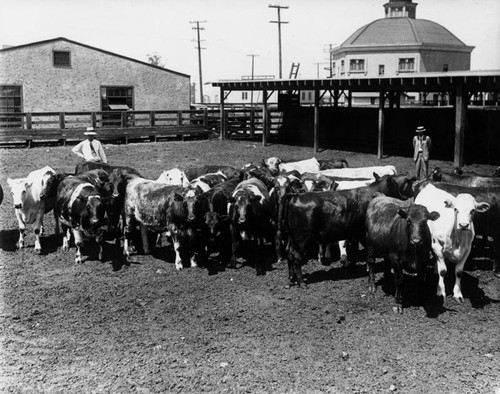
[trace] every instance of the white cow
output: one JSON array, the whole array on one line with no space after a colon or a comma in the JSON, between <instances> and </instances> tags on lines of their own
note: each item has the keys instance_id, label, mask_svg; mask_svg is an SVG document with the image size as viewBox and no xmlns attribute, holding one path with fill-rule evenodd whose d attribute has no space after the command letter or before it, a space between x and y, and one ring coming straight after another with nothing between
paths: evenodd
<instances>
[{"instance_id":1,"label":"white cow","mask_svg":"<svg viewBox=\"0 0 500 394\"><path fill-rule=\"evenodd\" d=\"M184 172L177 168L165 171L158 177L157 182L163 183L167 185L173 185L186 187L190 184L188 178Z\"/></svg>"},{"instance_id":2,"label":"white cow","mask_svg":"<svg viewBox=\"0 0 500 394\"><path fill-rule=\"evenodd\" d=\"M7 181L12 193L15 212L19 227L19 239L16 245L19 249L24 248L24 238L27 224L33 224L35 236L35 252L40 253L41 249L40 236L43 230L43 215L54 209L54 199L46 200L42 200L40 196L46 185L48 179L56 172L50 167L47 166L41 169L33 171L25 178L9 179ZM55 232L59 235L59 224L58 219L55 215Z\"/></svg>"},{"instance_id":3,"label":"white cow","mask_svg":"<svg viewBox=\"0 0 500 394\"><path fill-rule=\"evenodd\" d=\"M324 170L320 171L320 175L321 174L332 177L347 179L360 179L375 180L373 175L374 171L378 176L389 175L398 175L395 166L391 165L386 166L379 166L350 168L332 169Z\"/></svg>"},{"instance_id":4,"label":"white cow","mask_svg":"<svg viewBox=\"0 0 500 394\"><path fill-rule=\"evenodd\" d=\"M459 194L455 197L445 191L438 189L431 183L422 189L415 199L415 204L420 204L424 206L430 211L437 211L440 215L439 220L426 222L431 232L432 242L432 250L435 257L439 276L437 295L446 297L444 279L447 270L445 260L455 264L455 282L452 296L458 301L463 302L463 296L461 290L461 278L464 266L471 250L471 245L475 235L474 225L472 220L475 212L485 212L490 208L489 204L484 202L478 203L471 194Z\"/></svg>"}]
</instances>

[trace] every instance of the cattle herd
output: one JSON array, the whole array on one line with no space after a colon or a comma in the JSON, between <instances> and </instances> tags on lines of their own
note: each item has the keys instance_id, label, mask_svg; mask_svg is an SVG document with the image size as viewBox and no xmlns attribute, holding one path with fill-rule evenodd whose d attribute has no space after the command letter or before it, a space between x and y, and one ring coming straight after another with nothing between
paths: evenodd
<instances>
[{"instance_id":1,"label":"cattle herd","mask_svg":"<svg viewBox=\"0 0 500 394\"><path fill-rule=\"evenodd\" d=\"M33 225L35 236L35 253L42 250L40 239L43 228L43 216L53 210L57 233L62 230L62 250L69 250L72 238L76 248L75 263L82 263L81 247L85 240L94 239L99 247L99 259L104 260L103 244L110 241L112 245L112 260L126 263L132 253L150 253L152 243L166 242L175 252L175 268L181 270L185 265L202 266L214 260L223 266L236 267L242 260L242 249L250 250L243 260L254 266L258 275L265 273L267 268L264 244L272 245L277 263L287 260L289 285L303 285L302 266L307 263L309 250L317 250L319 261L328 266L335 257L332 247L339 246L339 257L347 270L352 259L347 244L356 249L362 245L366 254L369 291L375 291L374 266L376 258L384 258L384 279L393 273L396 289L394 311L401 313L403 277L406 273L423 282L426 267L434 262L438 278L437 295L442 300L445 295L444 280L448 264L454 267L455 279L453 297L462 302L461 276L473 242L481 241L480 246L492 239L495 247L494 271L500 271L500 179L499 174L447 173L436 167L424 182L397 172L394 166L350 168L345 160L318 160L314 158L292 162L283 162L276 157L239 167L212 165L164 171L156 180L146 179L134 168L86 162L77 166L74 173L58 173L48 166L34 171L24 178L8 179L19 227L18 248L23 248L27 224Z\"/></svg>"}]
</instances>

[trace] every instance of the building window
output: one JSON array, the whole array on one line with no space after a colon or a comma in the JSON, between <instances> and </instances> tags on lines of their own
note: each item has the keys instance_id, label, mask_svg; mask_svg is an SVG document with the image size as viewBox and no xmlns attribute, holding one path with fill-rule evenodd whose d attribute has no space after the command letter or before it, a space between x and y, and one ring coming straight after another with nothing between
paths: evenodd
<instances>
[{"instance_id":1,"label":"building window","mask_svg":"<svg viewBox=\"0 0 500 394\"><path fill-rule=\"evenodd\" d=\"M248 92L242 92L242 100L248 100Z\"/></svg>"},{"instance_id":2,"label":"building window","mask_svg":"<svg viewBox=\"0 0 500 394\"><path fill-rule=\"evenodd\" d=\"M335 76L336 74L336 62L332 62L332 66L330 67L332 67L331 72L332 72L332 76Z\"/></svg>"},{"instance_id":3,"label":"building window","mask_svg":"<svg viewBox=\"0 0 500 394\"><path fill-rule=\"evenodd\" d=\"M68 51L53 51L53 65L56 67L71 67L71 59L70 52Z\"/></svg>"},{"instance_id":4,"label":"building window","mask_svg":"<svg viewBox=\"0 0 500 394\"><path fill-rule=\"evenodd\" d=\"M385 73L385 65L379 65L378 70L378 74L379 76L383 76Z\"/></svg>"},{"instance_id":5,"label":"building window","mask_svg":"<svg viewBox=\"0 0 500 394\"><path fill-rule=\"evenodd\" d=\"M341 74L344 74L345 72L344 60L341 60L341 64L340 69Z\"/></svg>"},{"instance_id":6,"label":"building window","mask_svg":"<svg viewBox=\"0 0 500 394\"><path fill-rule=\"evenodd\" d=\"M101 98L101 107L102 111L109 111L114 112L109 114L102 114L102 126L117 127L123 127L132 124L134 120L130 118L127 125L122 125L122 119L121 112L126 111L133 110L133 87L127 86L104 86L100 88Z\"/></svg>"},{"instance_id":7,"label":"building window","mask_svg":"<svg viewBox=\"0 0 500 394\"><path fill-rule=\"evenodd\" d=\"M350 69L349 67L350 72L364 72L365 70L365 60L363 59L351 59L350 62Z\"/></svg>"},{"instance_id":8,"label":"building window","mask_svg":"<svg viewBox=\"0 0 500 394\"><path fill-rule=\"evenodd\" d=\"M448 64L443 64L442 71L444 72L448 72Z\"/></svg>"},{"instance_id":9,"label":"building window","mask_svg":"<svg viewBox=\"0 0 500 394\"><path fill-rule=\"evenodd\" d=\"M9 114L22 112L22 105L21 86L4 86L0 86L0 113L9 113ZM0 127L22 127L22 117L12 116L7 117L0 115Z\"/></svg>"},{"instance_id":10,"label":"building window","mask_svg":"<svg viewBox=\"0 0 500 394\"><path fill-rule=\"evenodd\" d=\"M399 60L399 64L398 71L401 72L414 72L415 70L415 58L400 58Z\"/></svg>"}]
</instances>

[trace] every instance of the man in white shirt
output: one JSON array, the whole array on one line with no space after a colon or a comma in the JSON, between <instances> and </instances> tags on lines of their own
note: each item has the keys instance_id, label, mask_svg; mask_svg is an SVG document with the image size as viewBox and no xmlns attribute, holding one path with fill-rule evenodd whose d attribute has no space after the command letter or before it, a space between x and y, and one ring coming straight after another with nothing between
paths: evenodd
<instances>
[{"instance_id":1,"label":"man in white shirt","mask_svg":"<svg viewBox=\"0 0 500 394\"><path fill-rule=\"evenodd\" d=\"M92 127L87 127L87 131L83 134L88 138L81 142L72 148L72 152L86 161L92 162L96 162L107 163L107 158L101 143L95 138L97 134Z\"/></svg>"}]
</instances>

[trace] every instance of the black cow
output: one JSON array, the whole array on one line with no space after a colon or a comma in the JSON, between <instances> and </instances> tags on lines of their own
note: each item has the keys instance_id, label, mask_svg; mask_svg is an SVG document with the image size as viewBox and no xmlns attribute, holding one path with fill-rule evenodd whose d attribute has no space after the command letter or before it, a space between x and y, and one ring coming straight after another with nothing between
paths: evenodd
<instances>
[{"instance_id":1,"label":"black cow","mask_svg":"<svg viewBox=\"0 0 500 394\"><path fill-rule=\"evenodd\" d=\"M123 173L128 174L128 173L143 177L137 170L127 166L122 166L110 165L106 163L88 162L83 163L79 163L75 168L75 174L81 174L92 170L99 169L106 171L109 175L115 169L120 169Z\"/></svg>"},{"instance_id":2,"label":"black cow","mask_svg":"<svg viewBox=\"0 0 500 394\"><path fill-rule=\"evenodd\" d=\"M464 171L461 167L455 167L452 172L454 174L464 176L471 176L492 177L499 177L500 175L500 167L496 168L491 175L478 173L474 171L468 170Z\"/></svg>"},{"instance_id":3,"label":"black cow","mask_svg":"<svg viewBox=\"0 0 500 394\"><path fill-rule=\"evenodd\" d=\"M102 261L102 228L105 224L105 209L102 197L96 186L86 180L76 176L64 178L59 184L54 212L60 220L64 236L63 241L63 250L68 251L72 229L75 240L76 251L75 262L82 263L81 252L81 247L85 238L95 238L100 246L99 257Z\"/></svg>"},{"instance_id":4,"label":"black cow","mask_svg":"<svg viewBox=\"0 0 500 394\"><path fill-rule=\"evenodd\" d=\"M213 173L222 172L228 179L235 178L242 180L242 171L236 168L231 166L211 165L202 165L204 166L193 167L187 168L184 172L188 180L191 181L196 178L202 175Z\"/></svg>"},{"instance_id":5,"label":"black cow","mask_svg":"<svg viewBox=\"0 0 500 394\"><path fill-rule=\"evenodd\" d=\"M367 208L365 221L366 231L366 242L367 264L369 272L369 292L375 292L375 275L374 271L375 257L385 257L384 279L388 280L391 267L393 269L396 289L394 312L403 313L402 298L403 272L416 275L423 291L424 273L429 259L431 248L431 238L430 231L427 225L427 220L437 220L440 215L436 212L429 212L426 207L389 197L382 196L372 199Z\"/></svg>"},{"instance_id":6,"label":"black cow","mask_svg":"<svg viewBox=\"0 0 500 394\"><path fill-rule=\"evenodd\" d=\"M288 235L288 254L289 280L291 285L296 284L300 286L303 282L301 267L306 261L305 256L306 247L312 242L325 245L335 241L350 239L364 240L365 234L365 215L368 204L379 192L388 196L403 199L410 197L402 193L398 182L405 186L407 182L400 180L396 181L396 176L386 175L380 177L374 173L376 181L368 186L348 190L320 192L309 192L297 195L290 195L285 198L281 225L285 228Z\"/></svg>"},{"instance_id":7,"label":"black cow","mask_svg":"<svg viewBox=\"0 0 500 394\"><path fill-rule=\"evenodd\" d=\"M474 228L476 235L481 235L485 242L490 235L493 239L495 250L495 257L493 269L496 273L500 272L500 187L467 187L445 183L437 182L432 184L439 189L443 190L455 196L459 194L466 193L471 194L478 203L485 202L490 205L490 209L482 213L476 213L473 217Z\"/></svg>"},{"instance_id":8,"label":"black cow","mask_svg":"<svg viewBox=\"0 0 500 394\"><path fill-rule=\"evenodd\" d=\"M255 267L258 275L264 273L264 268L260 254L265 239L270 239L273 232L271 221L271 213L269 205L269 195L266 187L263 182L255 178L251 178L240 183L235 189L229 201L228 213L230 218L230 223L232 239L232 250L231 265L236 266L236 254L238 246L244 241L254 241L256 244L254 248L255 256Z\"/></svg>"},{"instance_id":9,"label":"black cow","mask_svg":"<svg viewBox=\"0 0 500 394\"><path fill-rule=\"evenodd\" d=\"M241 181L237 178L233 178L215 186L208 191L200 198L208 203L208 212L205 213L204 224L204 230L206 246L208 254L215 253L219 253L219 260L226 263L231 255L231 237L229 221L227 214L228 204L232 194L236 187Z\"/></svg>"},{"instance_id":10,"label":"black cow","mask_svg":"<svg viewBox=\"0 0 500 394\"><path fill-rule=\"evenodd\" d=\"M436 182L443 182L458 185L470 187L500 187L500 178L496 177L487 177L472 175L471 176L459 175L452 173L448 173L443 171L437 166L429 175L427 179Z\"/></svg>"},{"instance_id":11,"label":"black cow","mask_svg":"<svg viewBox=\"0 0 500 394\"><path fill-rule=\"evenodd\" d=\"M291 173L279 175L274 178L274 184L269 193L269 199L272 216L272 223L275 229L275 247L277 258L277 264L281 263L283 259L283 248L287 241L287 237L286 233L282 228L280 224L280 215L282 202L287 194L292 193L296 194L304 191L303 188L303 183L301 182L300 175L301 174L296 171L289 172Z\"/></svg>"},{"instance_id":12,"label":"black cow","mask_svg":"<svg viewBox=\"0 0 500 394\"><path fill-rule=\"evenodd\" d=\"M251 164L244 167L243 172L243 179L246 180L253 178L257 179L264 183L268 191L273 188L274 184L274 178L275 176L267 167L263 166L260 167L253 164Z\"/></svg>"}]
</instances>

